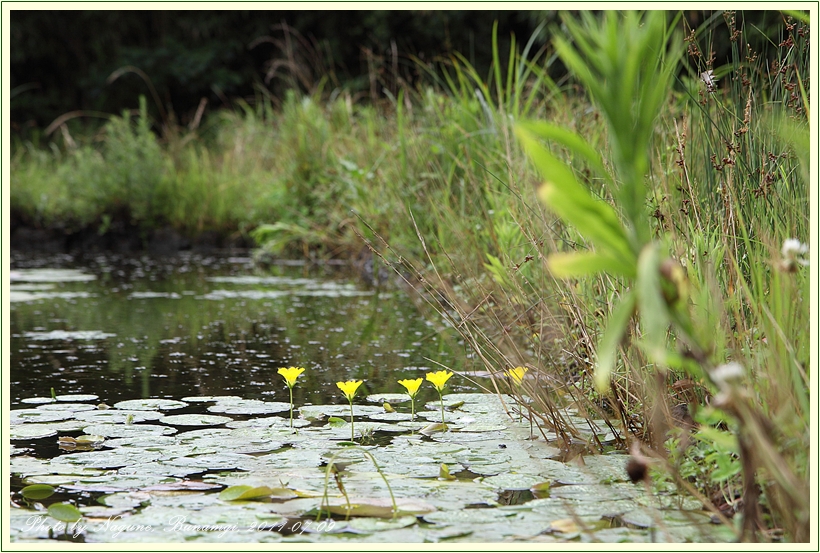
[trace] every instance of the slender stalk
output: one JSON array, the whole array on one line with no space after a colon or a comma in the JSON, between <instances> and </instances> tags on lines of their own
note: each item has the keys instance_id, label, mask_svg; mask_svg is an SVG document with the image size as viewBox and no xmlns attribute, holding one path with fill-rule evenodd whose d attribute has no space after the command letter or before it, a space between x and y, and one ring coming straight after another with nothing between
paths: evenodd
<instances>
[{"instance_id":1,"label":"slender stalk","mask_svg":"<svg viewBox=\"0 0 820 553\"><path fill-rule=\"evenodd\" d=\"M293 426L293 398L292 387L290 386L289 385L290 408L290 427L292 430Z\"/></svg>"},{"instance_id":2,"label":"slender stalk","mask_svg":"<svg viewBox=\"0 0 820 553\"><path fill-rule=\"evenodd\" d=\"M349 401L350 405L351 421L351 441L354 441L354 436L353 413L353 409L352 398L350 398Z\"/></svg>"}]
</instances>

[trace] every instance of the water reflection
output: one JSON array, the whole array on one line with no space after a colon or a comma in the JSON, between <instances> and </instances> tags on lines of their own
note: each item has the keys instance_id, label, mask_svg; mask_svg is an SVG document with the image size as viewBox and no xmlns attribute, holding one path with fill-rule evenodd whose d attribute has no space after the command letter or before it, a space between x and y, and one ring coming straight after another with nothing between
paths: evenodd
<instances>
[{"instance_id":1,"label":"water reflection","mask_svg":"<svg viewBox=\"0 0 820 553\"><path fill-rule=\"evenodd\" d=\"M11 400L50 393L97 393L108 402L137 397L173 397L232 394L252 398L287 401L287 391L275 369L296 364L308 369L293 392L296 404L335 402L335 380L365 379L364 392L400 391L395 379L421 376L431 365L427 357L449 366L462 356L458 345L423 319L403 292L369 289L340 278L338 269L279 266L269 271L255 270L249 257L188 255L171 258L101 256L86 258L57 257L41 258L12 256L11 350ZM453 391L470 390L469 382L453 382Z\"/></svg>"}]
</instances>

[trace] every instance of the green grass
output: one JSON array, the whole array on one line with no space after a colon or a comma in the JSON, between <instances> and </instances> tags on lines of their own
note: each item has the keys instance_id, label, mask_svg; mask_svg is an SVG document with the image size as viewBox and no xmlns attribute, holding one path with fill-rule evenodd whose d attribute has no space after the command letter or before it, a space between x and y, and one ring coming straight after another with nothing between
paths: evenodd
<instances>
[{"instance_id":1,"label":"green grass","mask_svg":"<svg viewBox=\"0 0 820 553\"><path fill-rule=\"evenodd\" d=\"M570 406L589 420L606 418L618 434L620 448L639 440L659 463L651 484L658 490L678 488L712 502L761 489L761 511L743 510L735 530L745 539L807 540L809 396L809 270L780 252L787 238L809 242L808 113L808 37L803 23L783 20L779 36L759 52L746 51L756 28L738 28L731 13L675 35L665 26L639 26L636 14L604 24L591 17L568 22L569 36L554 28L557 42L538 52L528 43L482 77L461 56L425 65L430 80L380 106L359 105L344 93L330 97L289 95L276 107L264 98L212 116L200 130L172 129L160 138L151 133L145 113L112 119L97 136L73 145L62 135L47 149L18 143L12 156L12 211L31 224L63 228L105 227L113 218L126 217L145 227L169 224L190 235L208 230L249 233L271 254L352 257L368 242L383 263L396 269L464 339L476 367L493 373L491 390L510 391L503 371L521 365L531 370L521 389L533 399L529 415L546 438L568 439L578 433L565 408ZM690 402L701 429L690 440L692 447L666 450L671 407ZM577 183L584 194L563 205L540 200L537 186L545 179ZM718 36L733 37L729 64L715 68L704 54ZM558 85L547 76L556 50L576 77ZM714 372L729 361L743 366L743 378L727 385ZM515 132L524 119L550 122L531 125L530 159ZM634 297L638 317L613 307ZM712 70L719 86L709 89L700 74ZM591 198L589 214L572 211L583 198Z\"/></svg>"}]
</instances>

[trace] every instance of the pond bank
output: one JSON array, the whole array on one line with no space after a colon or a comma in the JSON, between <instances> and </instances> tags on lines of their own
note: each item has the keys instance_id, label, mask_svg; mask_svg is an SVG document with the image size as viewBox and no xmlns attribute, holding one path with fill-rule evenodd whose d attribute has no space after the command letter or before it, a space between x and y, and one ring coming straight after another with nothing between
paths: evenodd
<instances>
[{"instance_id":1,"label":"pond bank","mask_svg":"<svg viewBox=\"0 0 820 553\"><path fill-rule=\"evenodd\" d=\"M14 250L22 252L45 252L54 253L91 252L136 253L145 252L150 254L169 255L184 251L205 252L228 249L247 249L254 247L253 240L239 232L225 233L210 230L193 235L184 234L170 226L164 226L148 229L139 226L121 222L111 224L108 229L92 226L70 231L57 228L42 228L18 223L12 220L10 235L10 247Z\"/></svg>"}]
</instances>

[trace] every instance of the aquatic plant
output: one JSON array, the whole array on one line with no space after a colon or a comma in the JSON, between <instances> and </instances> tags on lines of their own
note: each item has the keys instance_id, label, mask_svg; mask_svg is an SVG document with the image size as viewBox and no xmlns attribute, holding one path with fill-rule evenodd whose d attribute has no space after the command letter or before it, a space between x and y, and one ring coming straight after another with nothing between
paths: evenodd
<instances>
[{"instance_id":1,"label":"aquatic plant","mask_svg":"<svg viewBox=\"0 0 820 553\"><path fill-rule=\"evenodd\" d=\"M426 374L426 380L431 382L434 386L439 394L441 410L441 420L442 424L445 424L444 419L443 392L446 383L453 373L449 371L444 370L440 371L432 372Z\"/></svg>"},{"instance_id":2,"label":"aquatic plant","mask_svg":"<svg viewBox=\"0 0 820 553\"><path fill-rule=\"evenodd\" d=\"M398 383L404 387L407 391L411 398L411 422L415 417L415 398L423 381L422 377L415 379L407 379L399 380Z\"/></svg>"},{"instance_id":3,"label":"aquatic plant","mask_svg":"<svg viewBox=\"0 0 820 553\"><path fill-rule=\"evenodd\" d=\"M289 391L290 413L290 427L293 428L293 387L295 384L297 379L306 369L299 367L291 367L289 368L279 368L278 372L285 380Z\"/></svg>"},{"instance_id":4,"label":"aquatic plant","mask_svg":"<svg viewBox=\"0 0 820 553\"><path fill-rule=\"evenodd\" d=\"M350 410L351 418L350 422L351 426L351 441L353 441L355 436L354 432L353 399L358 389L364 381L358 380L350 380L352 381L338 382L336 383L337 387L341 390L350 403Z\"/></svg>"}]
</instances>

